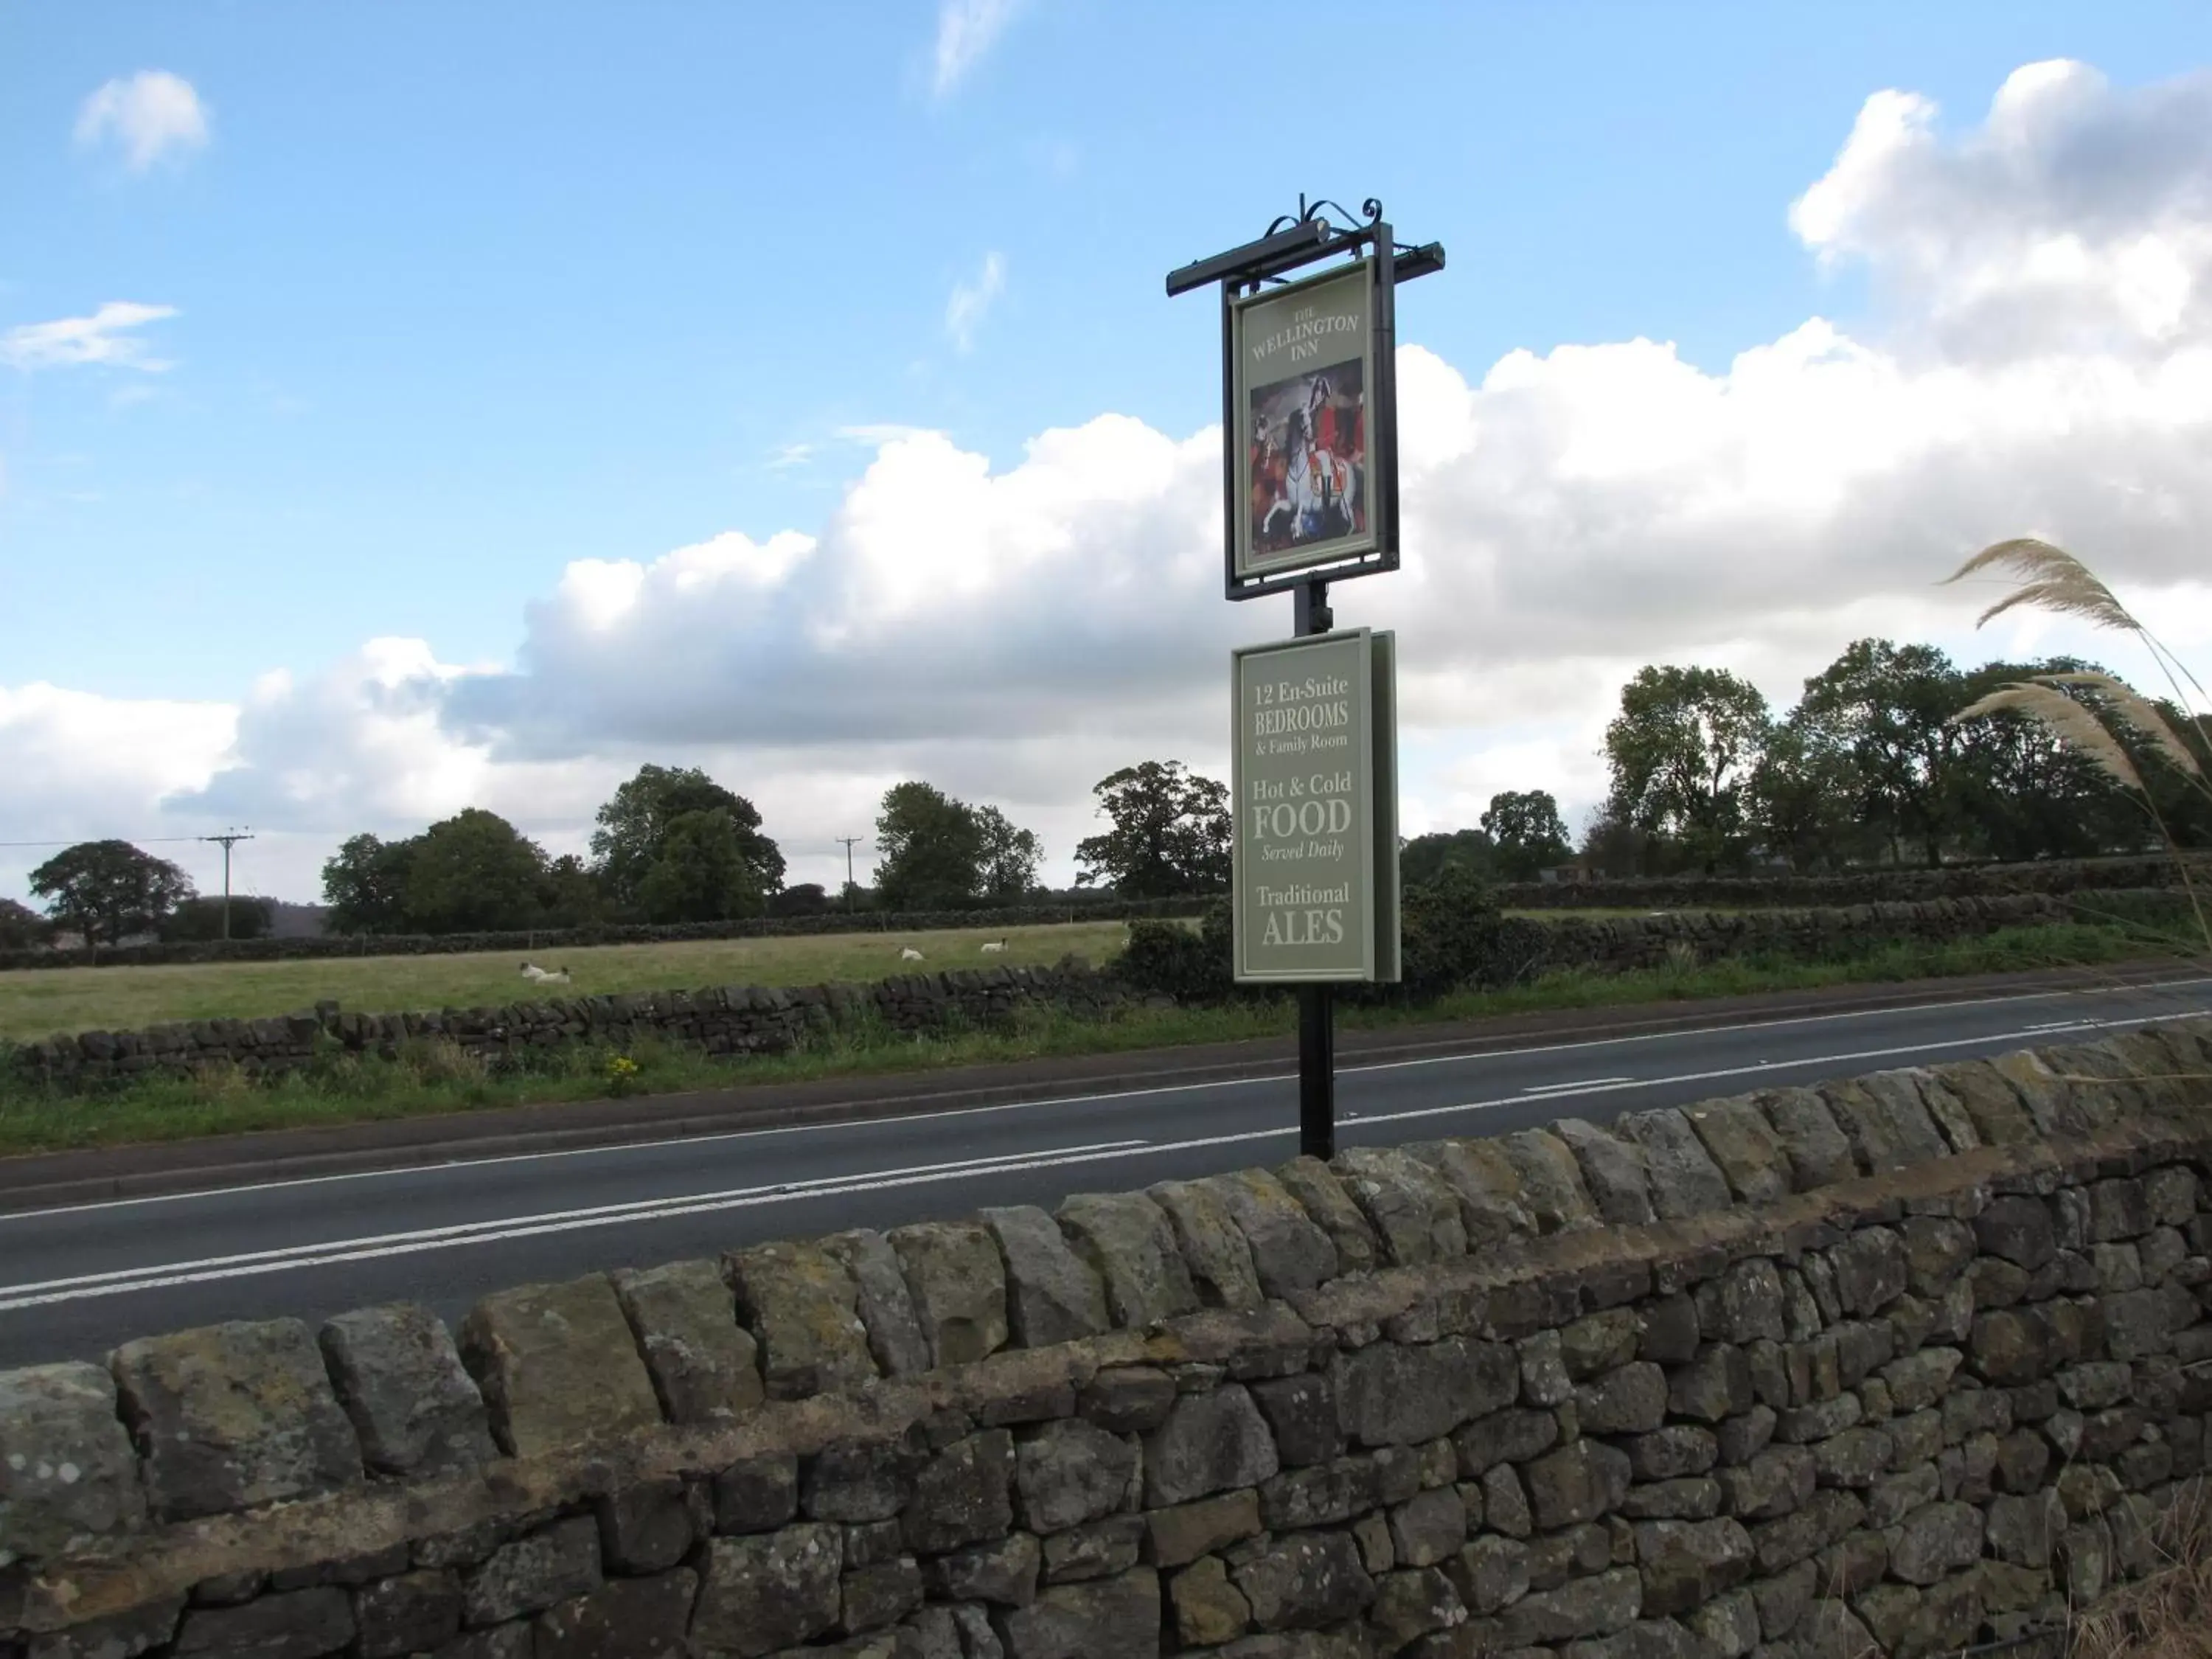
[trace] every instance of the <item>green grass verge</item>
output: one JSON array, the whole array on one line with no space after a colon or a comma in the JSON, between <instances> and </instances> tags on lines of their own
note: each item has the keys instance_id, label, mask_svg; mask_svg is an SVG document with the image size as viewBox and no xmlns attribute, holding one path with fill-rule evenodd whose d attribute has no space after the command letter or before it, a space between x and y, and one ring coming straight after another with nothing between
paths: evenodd
<instances>
[{"instance_id":1,"label":"green grass verge","mask_svg":"<svg viewBox=\"0 0 2212 1659\"><path fill-rule=\"evenodd\" d=\"M793 1054L718 1060L672 1043L568 1049L538 1060L526 1072L495 1073L447 1043L412 1044L396 1062L333 1053L308 1071L260 1085L235 1072L141 1081L94 1097L62 1096L9 1078L0 1064L0 1154L175 1139L239 1132L395 1119L536 1103L672 1093L728 1086L915 1072L957 1065L1109 1053L1285 1035L1293 1025L1287 999L1257 999L1218 1008L1126 1011L1113 1019L1086 1021L1053 1010L1029 1009L1005 1027L911 1038L885 1029L852 1029ZM1547 1010L1601 1007L1837 985L2112 963L2180 953L2178 937L2160 927L2063 924L2002 930L1983 938L1940 945L1894 945L1838 961L1805 963L1748 957L1612 975L1567 971L1505 990L1461 992L1422 1007L1344 1006L1339 1018L1346 1029L1383 1029Z\"/></svg>"}]
</instances>

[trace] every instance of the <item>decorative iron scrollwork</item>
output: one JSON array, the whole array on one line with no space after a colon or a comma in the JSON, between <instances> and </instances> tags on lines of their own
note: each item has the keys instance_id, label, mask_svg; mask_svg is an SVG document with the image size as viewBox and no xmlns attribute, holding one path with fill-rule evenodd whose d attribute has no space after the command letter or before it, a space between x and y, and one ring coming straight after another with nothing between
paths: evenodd
<instances>
[{"instance_id":1,"label":"decorative iron scrollwork","mask_svg":"<svg viewBox=\"0 0 2212 1659\"><path fill-rule=\"evenodd\" d=\"M1328 198L1310 199L1301 193L1296 215L1279 216L1271 222L1266 234L1271 235L1308 221L1319 222L1343 233L1354 234L1381 221L1382 209L1379 199L1370 197L1362 202L1363 222L1341 205Z\"/></svg>"}]
</instances>

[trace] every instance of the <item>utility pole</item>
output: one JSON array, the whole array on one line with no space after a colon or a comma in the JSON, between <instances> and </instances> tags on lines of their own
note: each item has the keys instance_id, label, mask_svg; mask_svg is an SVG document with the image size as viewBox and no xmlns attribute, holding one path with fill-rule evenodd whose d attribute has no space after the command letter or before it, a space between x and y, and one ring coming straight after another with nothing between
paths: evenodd
<instances>
[{"instance_id":1,"label":"utility pole","mask_svg":"<svg viewBox=\"0 0 2212 1659\"><path fill-rule=\"evenodd\" d=\"M844 896L846 902L849 908L855 883L854 875L853 850L855 844L866 838L854 836L834 838L845 847L848 860L848 883Z\"/></svg>"},{"instance_id":2,"label":"utility pole","mask_svg":"<svg viewBox=\"0 0 2212 1659\"><path fill-rule=\"evenodd\" d=\"M255 838L250 832L243 832L232 829L222 834L198 837L201 842L222 844L223 851L223 900L222 915L222 938L227 941L231 936L231 851L236 843Z\"/></svg>"}]
</instances>

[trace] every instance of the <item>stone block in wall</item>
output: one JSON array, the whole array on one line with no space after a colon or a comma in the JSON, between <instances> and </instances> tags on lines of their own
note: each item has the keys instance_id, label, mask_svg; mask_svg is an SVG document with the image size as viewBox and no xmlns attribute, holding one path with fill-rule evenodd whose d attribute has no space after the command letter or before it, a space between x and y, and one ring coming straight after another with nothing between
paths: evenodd
<instances>
[{"instance_id":1,"label":"stone block in wall","mask_svg":"<svg viewBox=\"0 0 2212 1659\"><path fill-rule=\"evenodd\" d=\"M463 1575L464 1623L471 1626L490 1626L537 1613L561 1601L597 1589L602 1581L600 1542L597 1522L586 1515L556 1522L500 1547L488 1559Z\"/></svg>"},{"instance_id":2,"label":"stone block in wall","mask_svg":"<svg viewBox=\"0 0 2212 1659\"><path fill-rule=\"evenodd\" d=\"M1355 1147L1339 1152L1330 1166L1381 1240L1388 1261L1399 1266L1418 1266L1465 1255L1468 1242L1457 1196L1438 1172L1398 1148Z\"/></svg>"},{"instance_id":3,"label":"stone block in wall","mask_svg":"<svg viewBox=\"0 0 2212 1659\"><path fill-rule=\"evenodd\" d=\"M1862 1079L1826 1082L1818 1088L1851 1145L1854 1158L1864 1173L1877 1174L1909 1169L1948 1155L1949 1150L1929 1115L1908 1073L1889 1072Z\"/></svg>"},{"instance_id":4,"label":"stone block in wall","mask_svg":"<svg viewBox=\"0 0 2212 1659\"><path fill-rule=\"evenodd\" d=\"M1635 1568L1624 1566L1573 1581L1557 1589L1527 1595L1505 1609L1498 1620L1500 1642L1509 1648L1565 1644L1585 1638L1609 1636L1628 1629L1640 1615L1643 1591L1641 1580Z\"/></svg>"},{"instance_id":5,"label":"stone block in wall","mask_svg":"<svg viewBox=\"0 0 2212 1659\"><path fill-rule=\"evenodd\" d=\"M1787 1088L1754 1095L1789 1157L1794 1189L1803 1192L1854 1178L1859 1172L1849 1140L1837 1123L1825 1099L1811 1088Z\"/></svg>"},{"instance_id":6,"label":"stone block in wall","mask_svg":"<svg viewBox=\"0 0 2212 1659\"><path fill-rule=\"evenodd\" d=\"M2044 1138L2081 1139L2094 1132L2098 1117L2077 1099L2075 1086L2055 1074L2045 1054L2029 1051L2015 1051L1992 1057L1987 1062L2013 1090Z\"/></svg>"},{"instance_id":7,"label":"stone block in wall","mask_svg":"<svg viewBox=\"0 0 2212 1659\"><path fill-rule=\"evenodd\" d=\"M658 1398L614 1288L605 1276L596 1274L560 1284L529 1285L493 1293L480 1300L464 1320L458 1340L462 1357L483 1393L495 1438L510 1454L526 1455L657 1427L662 1421Z\"/></svg>"},{"instance_id":8,"label":"stone block in wall","mask_svg":"<svg viewBox=\"0 0 2212 1659\"><path fill-rule=\"evenodd\" d=\"M938 1553L1005 1535L1012 1524L1012 1484L1015 1469L1015 1453L1011 1432L1000 1427L966 1436L934 1454L917 1470L913 1492L900 1518L908 1547L927 1553Z\"/></svg>"},{"instance_id":9,"label":"stone block in wall","mask_svg":"<svg viewBox=\"0 0 2212 1659\"><path fill-rule=\"evenodd\" d=\"M1684 1106L1682 1114L1740 1201L1759 1205L1772 1204L1790 1195L1794 1188L1793 1170L1787 1147L1753 1097L1747 1095Z\"/></svg>"},{"instance_id":10,"label":"stone block in wall","mask_svg":"<svg viewBox=\"0 0 2212 1659\"><path fill-rule=\"evenodd\" d=\"M1616 1225L1645 1224L1654 1220L1643 1151L1634 1143L1613 1135L1585 1120L1569 1117L1550 1125L1552 1133L1570 1149L1580 1167L1583 1182L1601 1219Z\"/></svg>"},{"instance_id":11,"label":"stone block in wall","mask_svg":"<svg viewBox=\"0 0 2212 1659\"><path fill-rule=\"evenodd\" d=\"M1616 1130L1642 1148L1646 1162L1651 1199L1655 1210L1663 1220L1726 1211L1734 1201L1727 1180L1706 1151L1701 1139L1680 1109L1668 1108L1625 1115L1616 1122Z\"/></svg>"},{"instance_id":12,"label":"stone block in wall","mask_svg":"<svg viewBox=\"0 0 2212 1659\"><path fill-rule=\"evenodd\" d=\"M1078 1419L1048 1423L1024 1439L1016 1450L1015 1480L1022 1526L1030 1531L1045 1535L1109 1516L1121 1509L1138 1472L1138 1449L1133 1442Z\"/></svg>"},{"instance_id":13,"label":"stone block in wall","mask_svg":"<svg viewBox=\"0 0 2212 1659\"><path fill-rule=\"evenodd\" d=\"M421 1304L403 1303L343 1313L326 1322L319 1334L320 1347L340 1404L355 1427L366 1465L380 1474L409 1474L472 1465L498 1455L489 1431L486 1407L443 1321Z\"/></svg>"},{"instance_id":14,"label":"stone block in wall","mask_svg":"<svg viewBox=\"0 0 2212 1659\"><path fill-rule=\"evenodd\" d=\"M1021 1346L1035 1348L1102 1334L1112 1328L1103 1285L1096 1271L1076 1255L1056 1222L1040 1207L1024 1206L984 1210L980 1218L997 1243L1005 1269L1008 1322L1012 1340Z\"/></svg>"},{"instance_id":15,"label":"stone block in wall","mask_svg":"<svg viewBox=\"0 0 2212 1659\"><path fill-rule=\"evenodd\" d=\"M1988 1060L1975 1060L1940 1065L1932 1068L1931 1076L1960 1101L1983 1145L2004 1146L2034 1145L2045 1138L2006 1076Z\"/></svg>"},{"instance_id":16,"label":"stone block in wall","mask_svg":"<svg viewBox=\"0 0 2212 1659\"><path fill-rule=\"evenodd\" d=\"M1578 1440L1534 1460L1525 1467L1534 1524L1547 1531L1597 1519L1618 1508L1631 1483L1629 1457L1614 1447L1595 1441Z\"/></svg>"},{"instance_id":17,"label":"stone block in wall","mask_svg":"<svg viewBox=\"0 0 2212 1659\"><path fill-rule=\"evenodd\" d=\"M1297 1533L1268 1545L1232 1569L1231 1579L1250 1605L1255 1625L1261 1631L1322 1628L1356 1617L1372 1600L1376 1589L1351 1534L1338 1530Z\"/></svg>"},{"instance_id":18,"label":"stone block in wall","mask_svg":"<svg viewBox=\"0 0 2212 1659\"><path fill-rule=\"evenodd\" d=\"M647 1577L609 1581L596 1589L549 1608L534 1620L532 1659L678 1659L690 1652L686 1638L698 1582L696 1573L681 1567Z\"/></svg>"},{"instance_id":19,"label":"stone block in wall","mask_svg":"<svg viewBox=\"0 0 2212 1659\"><path fill-rule=\"evenodd\" d=\"M40 1559L59 1553L75 1540L136 1529L145 1522L146 1502L131 1439L118 1418L115 1380L96 1365L64 1362L0 1372L0 1562L10 1558Z\"/></svg>"},{"instance_id":20,"label":"stone block in wall","mask_svg":"<svg viewBox=\"0 0 2212 1659\"><path fill-rule=\"evenodd\" d=\"M1037 1539L1026 1533L1014 1533L1005 1538L963 1548L934 1558L924 1564L924 1577L929 1594L941 1600L988 1603L995 1607L1024 1607L1036 1596L1042 1554Z\"/></svg>"},{"instance_id":21,"label":"stone block in wall","mask_svg":"<svg viewBox=\"0 0 2212 1659\"><path fill-rule=\"evenodd\" d=\"M1485 1139L1451 1139L1411 1144L1403 1150L1442 1174L1459 1200L1462 1224L1470 1250L1537 1233L1537 1219L1522 1196L1521 1175L1500 1142Z\"/></svg>"},{"instance_id":22,"label":"stone block in wall","mask_svg":"<svg viewBox=\"0 0 2212 1659\"><path fill-rule=\"evenodd\" d=\"M336 1399L313 1336L304 1322L290 1320L228 1323L126 1343L109 1358L122 1410L142 1455L149 1509L157 1520L184 1520L326 1491L362 1479L360 1449L353 1427Z\"/></svg>"},{"instance_id":23,"label":"stone block in wall","mask_svg":"<svg viewBox=\"0 0 2212 1659\"><path fill-rule=\"evenodd\" d=\"M1367 1446L1409 1445L1431 1441L1449 1434L1465 1423L1511 1404L1521 1391L1519 1358L1509 1345L1455 1336L1422 1346L1383 1341L1336 1358L1330 1370L1340 1425L1355 1443Z\"/></svg>"},{"instance_id":24,"label":"stone block in wall","mask_svg":"<svg viewBox=\"0 0 2212 1659\"><path fill-rule=\"evenodd\" d=\"M866 1330L869 1349L883 1376L908 1376L927 1370L932 1364L929 1348L897 1255L882 1234L872 1230L854 1230L825 1237L816 1242L824 1253L844 1267L856 1288L855 1310Z\"/></svg>"},{"instance_id":25,"label":"stone block in wall","mask_svg":"<svg viewBox=\"0 0 2212 1659\"><path fill-rule=\"evenodd\" d=\"M617 1271L611 1275L613 1289L633 1333L665 1416L673 1424L691 1424L728 1419L758 1406L764 1397L755 1340L736 1322L733 1295L715 1262L694 1259L649 1268Z\"/></svg>"},{"instance_id":26,"label":"stone block in wall","mask_svg":"<svg viewBox=\"0 0 2212 1659\"><path fill-rule=\"evenodd\" d=\"M1141 1565L1113 1577L1047 1588L1027 1605L1003 1612L994 1621L1006 1659L1156 1659L1160 1651L1162 1621L1158 1575L1153 1568Z\"/></svg>"},{"instance_id":27,"label":"stone block in wall","mask_svg":"<svg viewBox=\"0 0 2212 1659\"><path fill-rule=\"evenodd\" d=\"M1635 1527L1636 1556L1642 1583L1641 1614L1647 1618L1688 1613L1745 1581L1753 1572L1754 1553L1749 1533L1733 1517L1693 1522L1661 1520L1638 1522Z\"/></svg>"},{"instance_id":28,"label":"stone block in wall","mask_svg":"<svg viewBox=\"0 0 2212 1659\"><path fill-rule=\"evenodd\" d=\"M1281 1298L1316 1288L1337 1274L1339 1266L1336 1245L1274 1175L1263 1170L1247 1170L1207 1177L1198 1184L1219 1200L1247 1244L1260 1290L1264 1297Z\"/></svg>"},{"instance_id":29,"label":"stone block in wall","mask_svg":"<svg viewBox=\"0 0 2212 1659\"><path fill-rule=\"evenodd\" d=\"M1517 1130L1498 1139L1498 1144L1521 1181L1521 1195L1540 1231L1547 1234L1595 1225L1600 1218L1574 1154L1554 1135L1541 1128Z\"/></svg>"},{"instance_id":30,"label":"stone block in wall","mask_svg":"<svg viewBox=\"0 0 2212 1659\"><path fill-rule=\"evenodd\" d=\"M732 1252L724 1261L740 1316L760 1346L764 1389L769 1399L794 1399L854 1389L878 1375L866 1330L857 1312L858 1292L851 1277L839 1262L816 1245L780 1241Z\"/></svg>"},{"instance_id":31,"label":"stone block in wall","mask_svg":"<svg viewBox=\"0 0 2212 1659\"><path fill-rule=\"evenodd\" d=\"M1273 1437L1245 1386L1232 1383L1206 1392L1180 1395L1162 1425L1144 1438L1144 1501L1152 1507L1175 1505L1237 1487L1255 1486L1276 1474L1280 1465Z\"/></svg>"},{"instance_id":32,"label":"stone block in wall","mask_svg":"<svg viewBox=\"0 0 2212 1659\"><path fill-rule=\"evenodd\" d=\"M1188 1503L1149 1510L1145 1516L1149 1559L1163 1568L1178 1567L1262 1534L1263 1527L1258 1492L1248 1488Z\"/></svg>"},{"instance_id":33,"label":"stone block in wall","mask_svg":"<svg viewBox=\"0 0 2212 1659\"><path fill-rule=\"evenodd\" d=\"M1384 1264L1381 1243L1358 1205L1353 1200L1333 1170L1324 1162L1303 1155L1277 1168L1275 1174L1279 1182L1329 1237L1338 1254L1339 1271L1346 1274L1367 1271Z\"/></svg>"},{"instance_id":34,"label":"stone block in wall","mask_svg":"<svg viewBox=\"0 0 2212 1659\"><path fill-rule=\"evenodd\" d=\"M1178 1637L1186 1646L1212 1647L1241 1635L1249 1626L1250 1603L1229 1581L1225 1567L1218 1557L1204 1557L1170 1581L1169 1592Z\"/></svg>"},{"instance_id":35,"label":"stone block in wall","mask_svg":"<svg viewBox=\"0 0 2212 1659\"><path fill-rule=\"evenodd\" d=\"M1009 1334L1004 1269L995 1237L979 1222L923 1223L895 1230L886 1237L899 1261L933 1364L941 1366L974 1363L1004 1347Z\"/></svg>"},{"instance_id":36,"label":"stone block in wall","mask_svg":"<svg viewBox=\"0 0 2212 1659\"><path fill-rule=\"evenodd\" d=\"M1109 1312L1116 1326L1139 1329L1198 1308L1197 1294L1166 1216L1153 1201L1139 1194L1074 1194L1063 1202L1055 1218L1078 1255L1098 1274L1105 1291Z\"/></svg>"},{"instance_id":37,"label":"stone block in wall","mask_svg":"<svg viewBox=\"0 0 2212 1659\"><path fill-rule=\"evenodd\" d=\"M177 1656L221 1656L224 1659L312 1659L345 1650L356 1636L351 1603L343 1589L320 1588L264 1595L232 1607L189 1609L185 1614L171 1652Z\"/></svg>"},{"instance_id":38,"label":"stone block in wall","mask_svg":"<svg viewBox=\"0 0 2212 1659\"><path fill-rule=\"evenodd\" d=\"M837 1527L802 1522L765 1535L708 1540L700 1564L700 1588L688 1633L694 1650L732 1656L730 1659L758 1659L828 1632L836 1626L841 1613L842 1547Z\"/></svg>"},{"instance_id":39,"label":"stone block in wall","mask_svg":"<svg viewBox=\"0 0 2212 1659\"><path fill-rule=\"evenodd\" d=\"M456 1576L448 1571L426 1569L395 1575L362 1586L353 1597L360 1659L394 1659L436 1648L457 1634L462 1622L464 1598Z\"/></svg>"},{"instance_id":40,"label":"stone block in wall","mask_svg":"<svg viewBox=\"0 0 2212 1659\"><path fill-rule=\"evenodd\" d=\"M1220 1196L1212 1187L1198 1182L1169 1181L1147 1188L1147 1194L1168 1218L1200 1302L1204 1306L1238 1310L1259 1307L1264 1300L1250 1247Z\"/></svg>"}]
</instances>

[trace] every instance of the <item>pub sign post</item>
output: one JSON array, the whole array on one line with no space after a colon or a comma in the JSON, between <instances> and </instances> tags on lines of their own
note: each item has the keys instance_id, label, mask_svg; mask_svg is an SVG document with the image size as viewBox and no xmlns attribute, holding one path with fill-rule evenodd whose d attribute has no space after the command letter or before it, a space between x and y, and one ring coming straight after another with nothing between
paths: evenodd
<instances>
[{"instance_id":1,"label":"pub sign post","mask_svg":"<svg viewBox=\"0 0 2212 1659\"><path fill-rule=\"evenodd\" d=\"M1399 568L1395 296L1397 285L1443 268L1441 245L1401 246L1371 197L1358 219L1332 202L1300 200L1297 214L1278 218L1261 239L1170 272L1170 296L1218 283L1222 306L1224 596L1234 602L1288 591L1294 596L1293 639L1232 653L1235 976L1241 982L1289 982L1299 990L1300 1150L1326 1159L1334 1153L1334 986L1399 978L1395 635L1334 629L1327 584ZM1292 282L1288 274L1328 260L1331 267Z\"/></svg>"}]
</instances>

